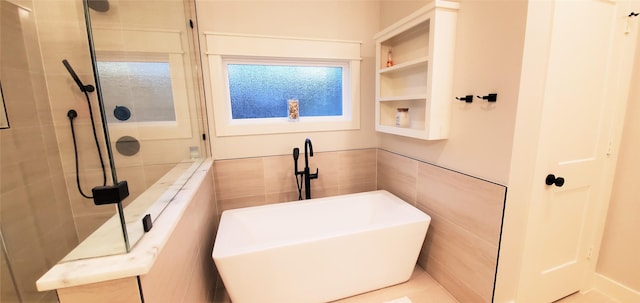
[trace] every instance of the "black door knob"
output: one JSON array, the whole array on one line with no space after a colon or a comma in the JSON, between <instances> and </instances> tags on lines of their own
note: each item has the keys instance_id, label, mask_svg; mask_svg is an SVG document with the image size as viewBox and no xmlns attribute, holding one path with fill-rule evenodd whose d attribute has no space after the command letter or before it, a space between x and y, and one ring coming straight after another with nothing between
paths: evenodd
<instances>
[{"instance_id":1,"label":"black door knob","mask_svg":"<svg viewBox=\"0 0 640 303\"><path fill-rule=\"evenodd\" d=\"M548 174L545 180L545 184L548 185L554 185L558 187L562 187L564 185L565 181L565 179L561 177L556 177L556 176L552 174Z\"/></svg>"}]
</instances>

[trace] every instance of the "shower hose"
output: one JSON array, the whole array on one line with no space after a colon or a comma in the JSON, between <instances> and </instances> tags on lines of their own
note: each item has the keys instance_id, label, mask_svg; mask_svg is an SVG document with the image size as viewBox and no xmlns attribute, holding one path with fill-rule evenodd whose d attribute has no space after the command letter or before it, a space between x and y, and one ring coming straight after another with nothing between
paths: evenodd
<instances>
[{"instance_id":1,"label":"shower hose","mask_svg":"<svg viewBox=\"0 0 640 303\"><path fill-rule=\"evenodd\" d=\"M79 158L78 153L77 142L75 132L74 124L73 120L77 117L77 112L73 109L68 111L67 115L69 119L71 130L73 142L75 161L76 182L78 190L83 197L87 199L92 199L93 197L83 192L80 182L79 167ZM107 181L105 164L102 157L102 153L98 138L96 129L95 122L89 96L87 92L83 90L87 103L89 115L90 117L93 135L101 165L103 178L103 186L105 186Z\"/></svg>"}]
</instances>

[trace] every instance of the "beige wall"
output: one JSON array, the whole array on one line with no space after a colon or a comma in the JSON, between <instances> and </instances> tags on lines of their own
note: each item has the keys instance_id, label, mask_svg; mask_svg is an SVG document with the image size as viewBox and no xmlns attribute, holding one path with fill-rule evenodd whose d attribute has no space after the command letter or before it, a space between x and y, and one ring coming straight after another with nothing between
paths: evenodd
<instances>
[{"instance_id":1,"label":"beige wall","mask_svg":"<svg viewBox=\"0 0 640 303\"><path fill-rule=\"evenodd\" d=\"M1 78L4 98L11 128L0 130L0 222L8 259L24 302L56 302L54 292L39 293L35 288L35 280L63 257L78 243L58 147L46 87L44 70L35 25L34 4L31 0L20 1L21 8L8 1L2 0L0 4L2 27L2 59ZM0 302L11 302L13 288L3 253Z\"/></svg>"},{"instance_id":2,"label":"beige wall","mask_svg":"<svg viewBox=\"0 0 640 303\"><path fill-rule=\"evenodd\" d=\"M514 130L524 39L524 29L526 17L526 1L484 1L462 0L460 5L456 45L454 83L454 96L475 95L498 94L497 102L491 105L476 98L472 104L452 100L451 130L449 139L437 141L425 141L384 134L378 134L380 148L395 152L503 184L507 184ZM403 5L396 8L396 1L384 1L380 19L390 22L386 16L391 15L396 18L404 16L396 10L407 11L416 1L399 1Z\"/></svg>"},{"instance_id":3,"label":"beige wall","mask_svg":"<svg viewBox=\"0 0 640 303\"><path fill-rule=\"evenodd\" d=\"M637 216L640 212L640 187L638 183L640 179L640 163L636 157L640 152L640 107L640 58L640 44L636 49L634 72L623 132L613 189L598 263L597 272L640 293L640 241L640 221Z\"/></svg>"},{"instance_id":4,"label":"beige wall","mask_svg":"<svg viewBox=\"0 0 640 303\"><path fill-rule=\"evenodd\" d=\"M397 21L409 15L423 6L430 2L429 0L380 0L380 29L385 28Z\"/></svg>"},{"instance_id":5,"label":"beige wall","mask_svg":"<svg viewBox=\"0 0 640 303\"><path fill-rule=\"evenodd\" d=\"M332 151L376 147L376 141L373 122L374 114L374 63L375 52L373 36L379 27L379 3L375 1L229 1L200 0L197 3L198 23L200 34L207 32L220 32L342 40L361 41L361 130L348 131L280 134L255 136L215 137L215 130L212 129L212 151L214 159L223 159L247 157L279 155L290 155L293 147L303 147L305 137L313 139L314 151ZM203 65L205 76L205 86L207 98L211 97L208 70L208 63L204 57ZM207 100L210 109L211 100ZM211 121L209 127L214 128ZM202 49L207 49L203 44Z\"/></svg>"},{"instance_id":6,"label":"beige wall","mask_svg":"<svg viewBox=\"0 0 640 303\"><path fill-rule=\"evenodd\" d=\"M335 39L362 41L362 85L361 90L362 116L361 131L325 132L302 134L282 134L258 136L216 137L212 139L213 156L217 159L289 154L292 147L301 146L305 137L312 137L315 150L324 151L374 147L377 143L379 147L458 170L503 184L507 184L518 87L526 8L526 1L462 1L459 19L454 90L455 95L498 93L498 102L493 106L477 100L471 105L454 102L450 139L430 142L377 133L373 129L374 82L374 50L373 35L387 25L429 2L427 1L304 1L224 1L204 0L197 3L199 32L225 32ZM204 61L205 85L208 86L207 63Z\"/></svg>"}]
</instances>

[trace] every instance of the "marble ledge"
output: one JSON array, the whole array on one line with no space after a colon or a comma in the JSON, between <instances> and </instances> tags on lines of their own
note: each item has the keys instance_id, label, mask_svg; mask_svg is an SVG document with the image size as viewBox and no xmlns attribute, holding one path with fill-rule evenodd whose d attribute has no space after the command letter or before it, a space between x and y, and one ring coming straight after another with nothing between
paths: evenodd
<instances>
[{"instance_id":1,"label":"marble ledge","mask_svg":"<svg viewBox=\"0 0 640 303\"><path fill-rule=\"evenodd\" d=\"M167 241L183 213L211 169L213 161L209 159L204 161L197 168L189 180L166 207L154 223L154 227L142 237L129 253L75 260L58 263L40 278L36 283L37 290L44 291L89 284L123 278L144 275L149 272L160 251Z\"/></svg>"},{"instance_id":2,"label":"marble ledge","mask_svg":"<svg viewBox=\"0 0 640 303\"><path fill-rule=\"evenodd\" d=\"M143 226L141 222L145 215L149 214L154 222L167 205L200 165L202 160L195 162L190 162L178 163L168 172L155 183L137 197L134 201L124 208L124 214L127 230L129 242L133 247L144 234ZM125 253L126 249L119 215L116 214L108 220L85 239L60 261L59 263L82 259L93 258L99 256L105 256Z\"/></svg>"}]
</instances>

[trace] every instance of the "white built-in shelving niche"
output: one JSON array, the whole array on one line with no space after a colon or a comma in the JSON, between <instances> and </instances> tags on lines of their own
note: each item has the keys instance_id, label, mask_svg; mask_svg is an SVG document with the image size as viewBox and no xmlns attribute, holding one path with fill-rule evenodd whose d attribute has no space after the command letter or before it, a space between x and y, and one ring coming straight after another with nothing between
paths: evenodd
<instances>
[{"instance_id":1,"label":"white built-in shelving niche","mask_svg":"<svg viewBox=\"0 0 640 303\"><path fill-rule=\"evenodd\" d=\"M459 4L456 2L436 0L408 16L391 25L374 36L376 43L376 131L429 140L445 139L448 137L451 106L453 97L452 93L456 27ZM395 121L397 108L409 108L410 127L397 127ZM393 65L387 68L387 56L389 49L392 49Z\"/></svg>"}]
</instances>

